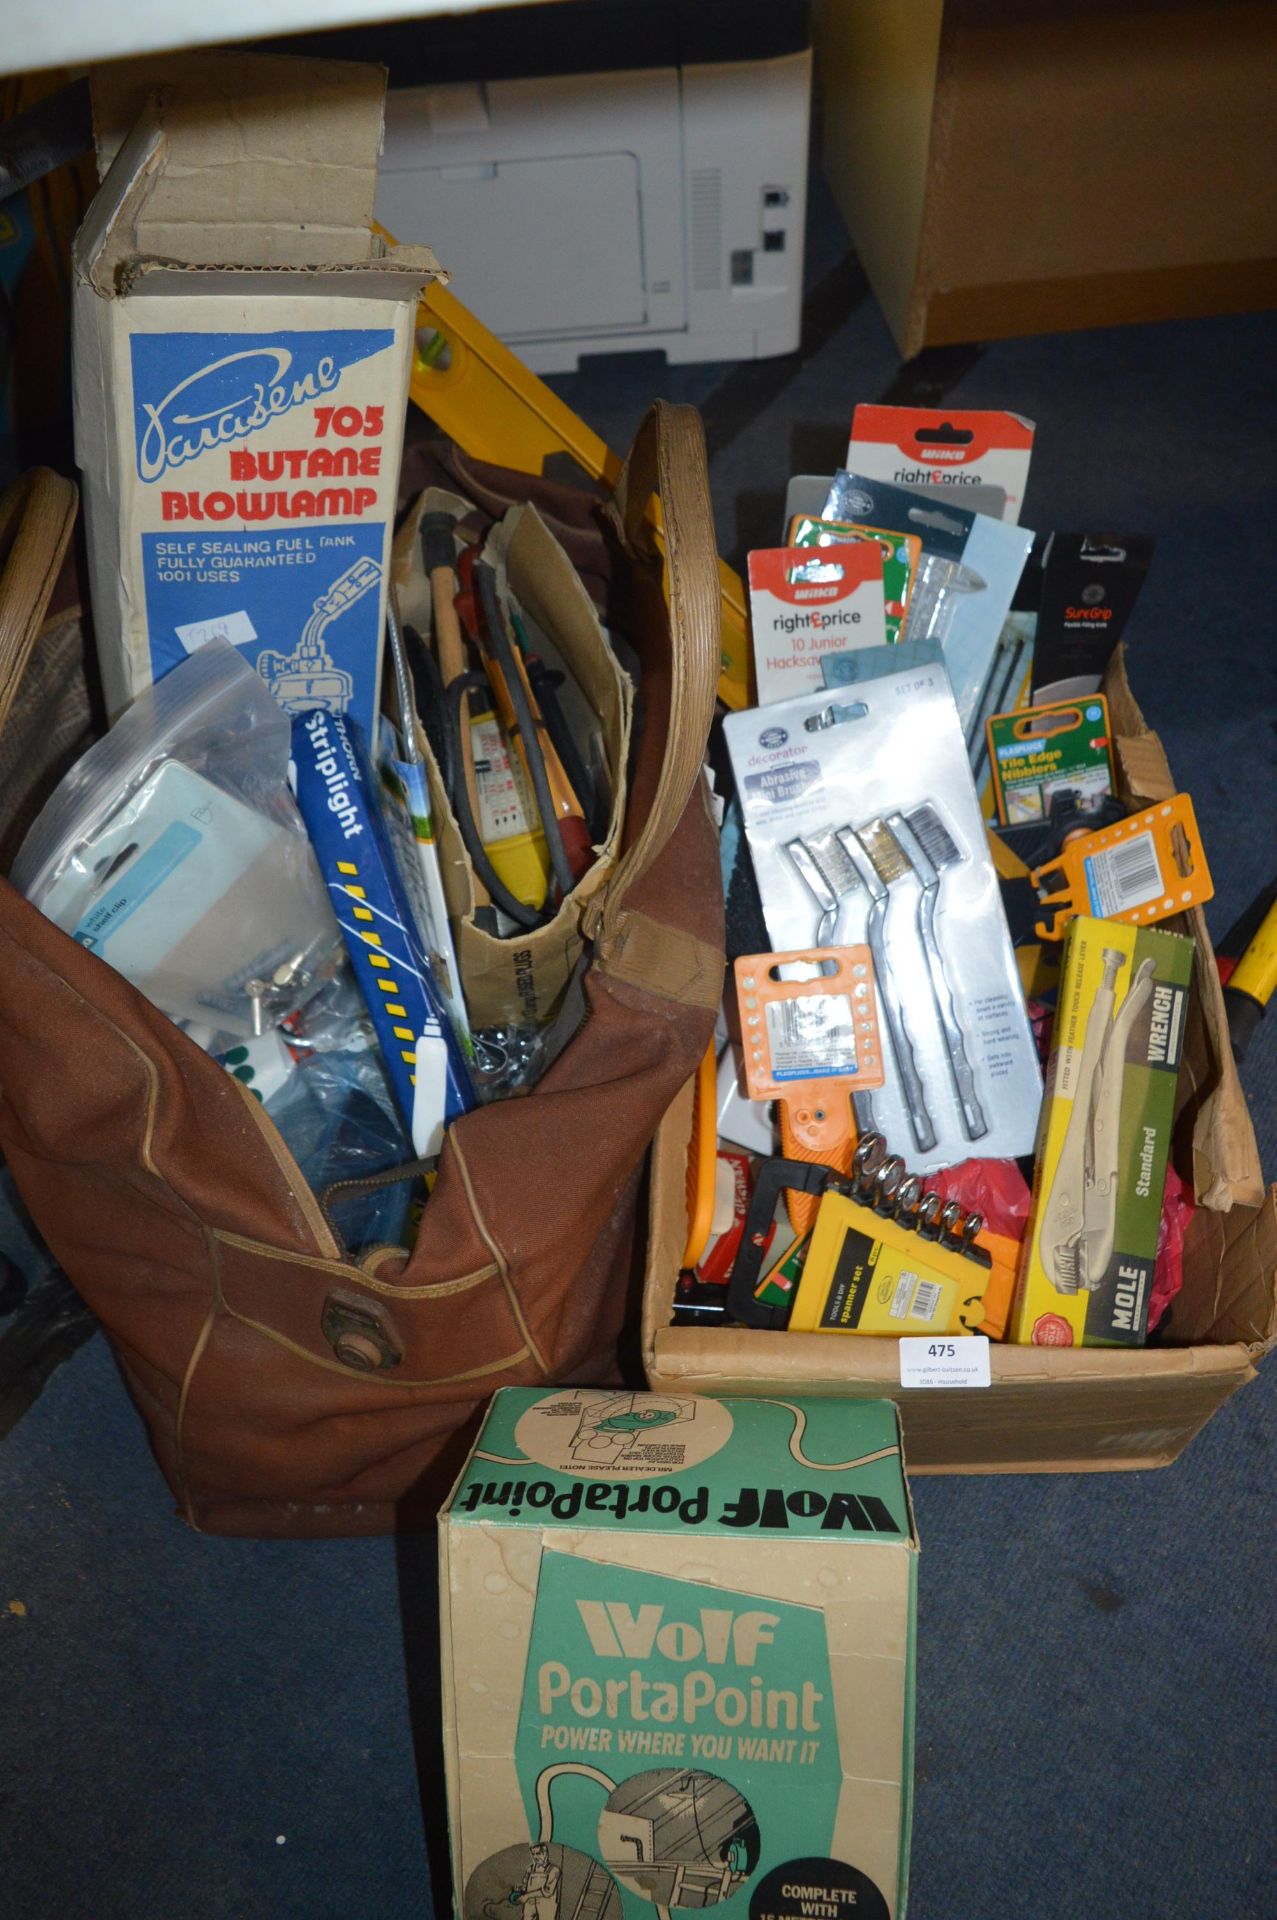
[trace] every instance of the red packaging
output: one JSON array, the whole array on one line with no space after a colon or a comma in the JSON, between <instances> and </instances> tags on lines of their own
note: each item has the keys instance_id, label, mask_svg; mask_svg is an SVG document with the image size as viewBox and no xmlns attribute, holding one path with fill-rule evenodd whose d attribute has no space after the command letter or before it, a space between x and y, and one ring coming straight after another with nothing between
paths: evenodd
<instances>
[{"instance_id":1,"label":"red packaging","mask_svg":"<svg viewBox=\"0 0 1277 1920\"><path fill-rule=\"evenodd\" d=\"M725 1286L729 1280L742 1239L744 1224L754 1183L752 1162L748 1154L720 1149L719 1159L730 1164L733 1172L734 1194L733 1223L726 1231L711 1240L697 1270L699 1278L704 1281Z\"/></svg>"},{"instance_id":2,"label":"red packaging","mask_svg":"<svg viewBox=\"0 0 1277 1920\"><path fill-rule=\"evenodd\" d=\"M1000 488L1005 495L1002 519L1018 524L1034 439L1034 424L1020 415L996 411L953 411L946 408L911 408L861 404L855 410L847 459L847 468L872 479L913 487L942 486L958 490L980 484Z\"/></svg>"}]
</instances>

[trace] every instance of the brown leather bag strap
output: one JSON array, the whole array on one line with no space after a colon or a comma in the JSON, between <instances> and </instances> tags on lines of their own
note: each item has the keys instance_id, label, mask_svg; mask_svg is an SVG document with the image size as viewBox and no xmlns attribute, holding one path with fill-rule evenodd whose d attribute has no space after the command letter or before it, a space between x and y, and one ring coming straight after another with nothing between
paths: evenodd
<instances>
[{"instance_id":1,"label":"brown leather bag strap","mask_svg":"<svg viewBox=\"0 0 1277 1920\"><path fill-rule=\"evenodd\" d=\"M591 934L617 929L624 895L655 862L679 821L701 774L721 666L720 589L703 428L695 407L658 402L646 414L614 488L614 516L627 545L640 563L651 563L654 526L647 513L654 493L659 495L659 515L654 523L663 536L672 660L666 749L657 788L647 819L619 863L614 878L597 898Z\"/></svg>"},{"instance_id":2,"label":"brown leather bag strap","mask_svg":"<svg viewBox=\"0 0 1277 1920\"><path fill-rule=\"evenodd\" d=\"M0 575L0 730L8 717L60 571L74 525L78 496L74 483L48 469L36 468L22 476L0 495L0 543L16 520L16 525Z\"/></svg>"}]
</instances>

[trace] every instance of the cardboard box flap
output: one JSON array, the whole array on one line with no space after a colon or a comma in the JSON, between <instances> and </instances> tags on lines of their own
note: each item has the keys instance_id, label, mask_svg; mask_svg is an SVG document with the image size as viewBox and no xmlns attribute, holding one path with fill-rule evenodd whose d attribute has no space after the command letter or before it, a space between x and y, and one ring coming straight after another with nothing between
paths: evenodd
<instances>
[{"instance_id":1,"label":"cardboard box flap","mask_svg":"<svg viewBox=\"0 0 1277 1920\"><path fill-rule=\"evenodd\" d=\"M293 269L379 267L388 272L430 278L438 267L428 247L393 249L371 225L386 78L382 69L361 64L235 54L159 57L101 70L94 78L94 111L102 185L77 243L77 270L102 293L111 294L155 264L190 268Z\"/></svg>"},{"instance_id":2,"label":"cardboard box flap","mask_svg":"<svg viewBox=\"0 0 1277 1920\"><path fill-rule=\"evenodd\" d=\"M153 105L142 114L118 152L99 192L94 196L72 243L72 266L77 279L88 282L103 296L115 293L118 268L136 254L136 214L164 163L166 142Z\"/></svg>"},{"instance_id":3,"label":"cardboard box flap","mask_svg":"<svg viewBox=\"0 0 1277 1920\"><path fill-rule=\"evenodd\" d=\"M1200 907L1168 922L1168 930L1189 933L1198 944L1194 976L1202 1017L1187 1034L1181 1074L1181 1101L1190 1100L1194 1108L1193 1169L1196 1198L1206 1208L1225 1212L1235 1204L1254 1209L1263 1202L1265 1190L1254 1130L1233 1058L1221 988ZM1106 672L1103 689L1109 704L1121 791L1138 805L1163 800L1177 790L1160 738L1147 725L1128 683L1124 647L1120 644Z\"/></svg>"},{"instance_id":4,"label":"cardboard box flap","mask_svg":"<svg viewBox=\"0 0 1277 1920\"><path fill-rule=\"evenodd\" d=\"M817 1538L830 1532L823 1489L874 1501L876 1519L864 1531L873 1544L917 1546L913 1515L906 1496L898 1417L889 1399L859 1401L833 1410L768 1399L765 1414L753 1395L740 1402L707 1400L696 1394L647 1394L623 1388L504 1388L491 1403L474 1454L451 1494L445 1517L451 1527L530 1529L543 1537L564 1528L573 1536L567 1550L578 1551L582 1532L614 1532L619 1521L634 1533L737 1539L758 1487L776 1488L788 1512L783 1527L789 1538Z\"/></svg>"},{"instance_id":5,"label":"cardboard box flap","mask_svg":"<svg viewBox=\"0 0 1277 1920\"><path fill-rule=\"evenodd\" d=\"M1226 1214L1199 1207L1190 1220L1185 1251L1185 1285L1172 1304L1172 1337L1177 1341L1247 1344L1251 1348L1267 1348L1277 1337L1277 1192L1274 1187L1257 1210L1238 1206Z\"/></svg>"},{"instance_id":6,"label":"cardboard box flap","mask_svg":"<svg viewBox=\"0 0 1277 1920\"><path fill-rule=\"evenodd\" d=\"M368 262L329 262L274 266L218 264L198 265L158 259L130 259L116 267L113 285L97 290L124 295L176 295L233 294L245 299L258 295L289 296L301 290L331 298L350 297L403 301L407 295L433 277L446 282L448 276L438 267L429 248L417 246L396 249L385 257Z\"/></svg>"}]
</instances>

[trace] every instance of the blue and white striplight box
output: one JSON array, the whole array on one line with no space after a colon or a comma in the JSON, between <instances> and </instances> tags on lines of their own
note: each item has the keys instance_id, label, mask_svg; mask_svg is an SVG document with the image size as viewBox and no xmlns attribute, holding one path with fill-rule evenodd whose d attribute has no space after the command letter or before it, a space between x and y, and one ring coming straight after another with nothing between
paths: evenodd
<instances>
[{"instance_id":1,"label":"blue and white striplight box","mask_svg":"<svg viewBox=\"0 0 1277 1920\"><path fill-rule=\"evenodd\" d=\"M96 634L110 715L216 633L243 650L288 712L345 711L371 735L377 706L386 587L418 293L436 267L428 248L390 249L370 229L385 82L380 68L263 56L201 53L103 70L93 83L99 162L107 171L75 243L74 360L77 459L83 474Z\"/></svg>"}]
</instances>

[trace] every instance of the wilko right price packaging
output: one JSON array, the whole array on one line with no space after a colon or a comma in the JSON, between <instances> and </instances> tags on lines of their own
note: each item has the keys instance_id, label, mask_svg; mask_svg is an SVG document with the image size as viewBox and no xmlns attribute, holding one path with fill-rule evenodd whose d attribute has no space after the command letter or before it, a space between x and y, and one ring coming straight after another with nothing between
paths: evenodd
<instances>
[{"instance_id":1,"label":"wilko right price packaging","mask_svg":"<svg viewBox=\"0 0 1277 1920\"><path fill-rule=\"evenodd\" d=\"M875 542L856 542L828 548L792 547L752 551L748 561L752 633L759 706L823 686L822 659L828 654L886 644L882 553Z\"/></svg>"},{"instance_id":2,"label":"wilko right price packaging","mask_svg":"<svg viewBox=\"0 0 1277 1920\"><path fill-rule=\"evenodd\" d=\"M992 490L1001 495L1000 517L1015 524L1020 516L1034 439L1034 423L1022 416L1006 412L914 408L862 403L855 408L846 465L867 477L915 488L938 487L971 494Z\"/></svg>"}]
</instances>

